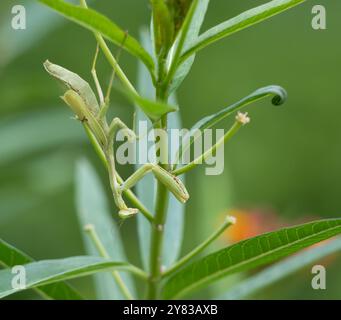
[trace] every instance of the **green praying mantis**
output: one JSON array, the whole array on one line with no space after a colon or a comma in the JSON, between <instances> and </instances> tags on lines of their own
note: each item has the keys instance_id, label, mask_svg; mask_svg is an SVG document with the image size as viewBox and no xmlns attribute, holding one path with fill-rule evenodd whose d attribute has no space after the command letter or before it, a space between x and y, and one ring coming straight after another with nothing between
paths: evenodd
<instances>
[{"instance_id":1,"label":"green praying mantis","mask_svg":"<svg viewBox=\"0 0 341 320\"><path fill-rule=\"evenodd\" d=\"M114 152L114 142L117 133L120 129L131 143L137 138L135 132L129 128L126 124L116 117L109 124L107 120L107 112L110 102L110 96L113 78L112 76L107 93L105 97L101 88L96 71L96 64L98 53L98 46L97 48L91 72L96 86L99 102L89 83L84 80L77 74L63 67L47 61L44 64L46 71L53 77L60 81L68 88L62 97L61 97L73 112L78 120L82 122L91 140L95 145L96 150L100 152L105 159L109 175L109 180L115 203L119 211L119 218L126 219L137 214L140 209L128 207L123 197L123 193L134 187L146 174L151 173L181 202L184 203L189 199L189 195L184 185L181 180L155 163L147 163L142 166L127 179L123 182L116 170L116 164Z\"/></svg>"}]
</instances>

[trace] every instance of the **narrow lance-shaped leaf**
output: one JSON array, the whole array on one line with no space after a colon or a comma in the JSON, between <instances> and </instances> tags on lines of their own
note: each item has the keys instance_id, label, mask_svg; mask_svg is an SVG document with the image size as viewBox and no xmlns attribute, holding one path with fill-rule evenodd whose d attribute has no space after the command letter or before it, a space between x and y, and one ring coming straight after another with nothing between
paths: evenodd
<instances>
[{"instance_id":1,"label":"narrow lance-shaped leaf","mask_svg":"<svg viewBox=\"0 0 341 320\"><path fill-rule=\"evenodd\" d=\"M174 36L174 22L171 15L170 11L166 3L162 0L151 0L152 7L153 11L153 20L154 30L155 48L157 54L166 55L172 44Z\"/></svg>"},{"instance_id":2,"label":"narrow lance-shaped leaf","mask_svg":"<svg viewBox=\"0 0 341 320\"><path fill-rule=\"evenodd\" d=\"M140 213L137 217L137 227L139 242L138 240L142 262L145 270L148 270L149 266L150 236L151 232L151 228L150 224ZM142 143L137 144L137 154L144 159L147 159L148 155L148 150L153 150L155 153L155 149L152 142L148 140L148 134L144 133L140 129L140 125L144 124L148 127L144 128L148 132L152 127L152 123L141 110L140 108L136 108L136 115L137 133L140 137L140 142ZM153 175L147 175L136 185L136 194L144 205L153 213L154 208L156 185L156 181ZM146 97L150 99L153 99L155 95L155 90L148 72L143 64L139 62L138 69L138 79L137 83L139 92ZM142 29L140 33L140 39L146 49L152 54L153 52L152 44L148 30ZM138 169L142 165L136 164L134 169ZM139 146L144 146L145 144L147 148L143 147L139 148Z\"/></svg>"},{"instance_id":3,"label":"narrow lance-shaped leaf","mask_svg":"<svg viewBox=\"0 0 341 320\"><path fill-rule=\"evenodd\" d=\"M265 20L286 10L304 2L305 0L273 0L250 10L246 11L239 15L216 26L203 33L195 42L191 47L186 50L182 56L181 62L185 61L188 57L209 45L238 31L242 30L255 24Z\"/></svg>"},{"instance_id":4,"label":"narrow lance-shaped leaf","mask_svg":"<svg viewBox=\"0 0 341 320\"><path fill-rule=\"evenodd\" d=\"M113 261L97 257L85 256L75 257L63 259L47 260L25 264L24 265L26 273L26 284L25 289L13 288L12 283L13 275L10 269L5 269L0 271L0 298L2 298L23 290L37 287L42 285L46 285L65 280L86 276L102 271L113 269L128 271L134 271L136 268L126 263Z\"/></svg>"},{"instance_id":5,"label":"narrow lance-shaped leaf","mask_svg":"<svg viewBox=\"0 0 341 320\"><path fill-rule=\"evenodd\" d=\"M185 217L185 204L180 202L172 195L170 195L168 206L168 210L163 247L163 265L167 268L176 262L179 257L182 247L184 233ZM168 127L170 130L175 129L181 129L182 127L181 115L180 112L175 112L170 114L168 118ZM171 160L175 156L176 144L177 143L172 141L173 145L170 144L169 148ZM185 177L184 174L181 178L181 182L185 184ZM171 95L171 100L175 101L176 97Z\"/></svg>"},{"instance_id":6,"label":"narrow lance-shaped leaf","mask_svg":"<svg viewBox=\"0 0 341 320\"><path fill-rule=\"evenodd\" d=\"M55 10L69 19L94 32L99 32L107 39L121 47L124 42L123 48L133 55L141 59L147 67L150 72L153 73L154 67L154 62L152 58L139 43L136 39L129 35L108 18L105 16L91 9L83 8L79 6L73 5L61 0L38 0L42 3Z\"/></svg>"},{"instance_id":7,"label":"narrow lance-shaped leaf","mask_svg":"<svg viewBox=\"0 0 341 320\"><path fill-rule=\"evenodd\" d=\"M56 283L35 288L35 291L44 298L56 300L81 300L83 299L78 292L65 282L60 282ZM8 267L10 268L19 265L23 265L28 263L33 262L33 259L26 254L1 239L0 240L0 266Z\"/></svg>"},{"instance_id":8,"label":"narrow lance-shaped leaf","mask_svg":"<svg viewBox=\"0 0 341 320\"><path fill-rule=\"evenodd\" d=\"M125 90L123 92L130 101L134 103L141 108L141 109L152 121L156 121L158 120L164 115L168 113L177 111L178 107L159 101L157 101L142 97L140 95L134 94Z\"/></svg>"},{"instance_id":9,"label":"narrow lance-shaped leaf","mask_svg":"<svg viewBox=\"0 0 341 320\"><path fill-rule=\"evenodd\" d=\"M53 149L66 144L77 144L81 143L85 140L83 135L74 124L72 120L67 121L69 114L66 109L54 107L43 111L35 112L31 111L9 118L5 118L0 121L0 165L4 165L21 158L35 153Z\"/></svg>"},{"instance_id":10,"label":"narrow lance-shaped leaf","mask_svg":"<svg viewBox=\"0 0 341 320\"><path fill-rule=\"evenodd\" d=\"M252 93L239 101L229 106L214 114L207 116L200 120L193 126L188 134L182 140L178 150L178 159L181 159L182 154L194 143L195 139L190 139L194 134L198 130L202 131L206 129L211 128L218 123L233 113L250 104L262 99L266 98L270 96L274 96L272 100L272 104L276 106L280 106L286 101L287 97L287 92L282 87L274 85L264 87L257 90Z\"/></svg>"},{"instance_id":11,"label":"narrow lance-shaped leaf","mask_svg":"<svg viewBox=\"0 0 341 320\"><path fill-rule=\"evenodd\" d=\"M76 207L81 229L86 225L93 225L100 240L106 249L111 259L118 261L127 261L124 251L119 231L111 216L105 196L105 192L96 173L87 160L83 159L77 162L76 175ZM95 286L98 299L122 299L125 297L121 293L111 273L95 274ZM94 256L99 255L97 250L87 234L82 229L87 254ZM135 295L133 282L129 274L122 273L120 275L130 291Z\"/></svg>"},{"instance_id":12,"label":"narrow lance-shaped leaf","mask_svg":"<svg viewBox=\"0 0 341 320\"><path fill-rule=\"evenodd\" d=\"M330 255L341 252L341 237L331 240L326 243L308 249L301 253L276 264L237 284L225 294L217 299L224 300L236 300L245 298L277 282L293 273L318 261Z\"/></svg>"},{"instance_id":13,"label":"narrow lance-shaped leaf","mask_svg":"<svg viewBox=\"0 0 341 320\"><path fill-rule=\"evenodd\" d=\"M278 260L321 241L325 240L341 233L341 219L330 219L317 221L264 234L241 242L211 254L204 258L191 264L172 276L166 283L163 289L163 297L166 299L179 298L203 287L208 285L217 280L235 273L250 270L258 267Z\"/></svg>"},{"instance_id":14,"label":"narrow lance-shaped leaf","mask_svg":"<svg viewBox=\"0 0 341 320\"><path fill-rule=\"evenodd\" d=\"M182 53L191 47L198 37L199 33L205 17L210 0L201 0L198 4L193 15L193 17L188 29L185 41L183 46ZM178 67L172 80L170 89L170 93L174 92L181 84L190 71L195 59L195 55L193 55ZM176 42L171 52L175 52L178 42ZM168 64L172 62L173 55L170 55Z\"/></svg>"}]
</instances>

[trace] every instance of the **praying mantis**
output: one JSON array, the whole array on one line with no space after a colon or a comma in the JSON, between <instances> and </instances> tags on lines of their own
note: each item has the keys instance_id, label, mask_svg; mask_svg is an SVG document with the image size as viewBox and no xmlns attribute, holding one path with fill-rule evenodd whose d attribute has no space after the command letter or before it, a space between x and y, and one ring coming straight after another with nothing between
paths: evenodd
<instances>
[{"instance_id":1,"label":"praying mantis","mask_svg":"<svg viewBox=\"0 0 341 320\"><path fill-rule=\"evenodd\" d=\"M95 147L102 155L105 159L108 171L110 184L115 203L119 211L118 214L120 218L126 219L136 215L140 210L128 206L123 198L123 193L134 187L146 174L151 173L175 196L178 201L184 203L189 199L189 195L184 185L181 180L160 166L156 163L148 163L143 165L127 179L123 182L116 170L116 165L114 149L114 143L117 132L121 130L127 138L129 142L133 142L137 138L135 132L117 117L111 120L110 125L107 120L107 111L109 107L112 84L114 77L114 73L111 78L108 90L105 97L97 76L96 65L99 49L97 46L91 72L97 91L99 102L89 83L84 80L77 74L61 66L54 64L47 60L44 64L45 69L51 76L60 81L67 87L67 90L61 98L71 109L78 120L82 122Z\"/></svg>"}]
</instances>

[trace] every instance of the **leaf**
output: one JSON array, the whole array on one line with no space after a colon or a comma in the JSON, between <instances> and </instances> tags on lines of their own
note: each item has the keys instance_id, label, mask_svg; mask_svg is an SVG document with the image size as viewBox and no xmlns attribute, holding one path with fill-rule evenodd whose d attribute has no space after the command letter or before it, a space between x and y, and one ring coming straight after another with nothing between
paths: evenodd
<instances>
[{"instance_id":1,"label":"leaf","mask_svg":"<svg viewBox=\"0 0 341 320\"><path fill-rule=\"evenodd\" d=\"M91 165L85 158L77 162L76 173L76 202L77 212L81 228L88 224L92 224L94 226L99 238L106 249L111 258L116 261L127 261L124 251L119 231L110 214L107 201L105 197L105 192L100 181ZM115 299L122 299L126 298L121 293L111 273L95 274L95 285L98 299L102 300ZM83 232L83 238L85 245L87 254L94 256L99 255L97 250L87 235ZM135 295L133 281L130 274L122 274L121 277L131 292Z\"/></svg>"},{"instance_id":2,"label":"leaf","mask_svg":"<svg viewBox=\"0 0 341 320\"><path fill-rule=\"evenodd\" d=\"M17 30L12 27L11 23L12 15L6 14L0 26L0 50L1 54L0 61L0 66L6 66L12 61L21 56L36 45L49 34L60 27L68 20L62 19L53 12L46 12L45 8L35 1L25 4L26 12L26 16L30 16L29 23L29 27L23 32L17 32ZM88 0L88 3L92 3L94 0ZM8 13L10 6L10 2L8 5ZM7 8L5 8L3 12L7 12ZM11 42L7 40L11 38Z\"/></svg>"},{"instance_id":3,"label":"leaf","mask_svg":"<svg viewBox=\"0 0 341 320\"><path fill-rule=\"evenodd\" d=\"M142 110L151 120L155 121L159 120L162 116L168 113L177 111L178 107L174 106L161 102L148 99L135 94L126 92L129 96L127 97L130 97L132 102L135 102Z\"/></svg>"},{"instance_id":4,"label":"leaf","mask_svg":"<svg viewBox=\"0 0 341 320\"><path fill-rule=\"evenodd\" d=\"M113 261L97 257L87 256L81 256L79 257L74 257L63 259L47 260L25 264L24 265L26 273L26 289L34 288L42 285L46 285L70 279L77 278L93 274L102 271L113 269L129 271L134 269L134 267L126 263ZM2 298L12 294L24 290L22 289L16 289L12 287L12 283L13 275L10 269L5 269L0 271L0 298Z\"/></svg>"},{"instance_id":5,"label":"leaf","mask_svg":"<svg viewBox=\"0 0 341 320\"><path fill-rule=\"evenodd\" d=\"M75 124L75 120L69 120L71 113L58 106L56 108L41 110L37 112L32 111L24 113L20 116L10 117L0 121L0 165L5 165L18 159L45 149L53 148L67 144L78 144L85 140L83 132Z\"/></svg>"},{"instance_id":6,"label":"leaf","mask_svg":"<svg viewBox=\"0 0 341 320\"><path fill-rule=\"evenodd\" d=\"M197 39L206 14L209 3L210 0L203 0L198 3L195 11L187 33L182 52L183 53L190 48ZM194 54L190 57L178 67L171 84L170 91L171 93L175 91L181 84L190 71L195 59L195 55ZM175 47L179 43L175 42ZM176 50L174 47L173 52ZM170 56L170 61L172 58Z\"/></svg>"},{"instance_id":7,"label":"leaf","mask_svg":"<svg viewBox=\"0 0 341 320\"><path fill-rule=\"evenodd\" d=\"M288 9L304 2L306 0L274 0L264 4L247 11L210 29L201 35L199 37L191 46L191 47L186 50L182 56L181 61L184 62L188 57L209 45L234 33L244 29L267 19L284 11Z\"/></svg>"},{"instance_id":8,"label":"leaf","mask_svg":"<svg viewBox=\"0 0 341 320\"><path fill-rule=\"evenodd\" d=\"M341 219L330 219L317 221L264 234L241 242L211 254L200 260L193 263L170 277L164 286L163 291L163 297L166 299L172 299L181 297L210 284L219 279L235 273L250 270L263 265L271 263L321 241L325 240L341 233Z\"/></svg>"},{"instance_id":9,"label":"leaf","mask_svg":"<svg viewBox=\"0 0 341 320\"><path fill-rule=\"evenodd\" d=\"M142 262L145 270L149 269L150 238L151 231L150 224L142 215L138 214L137 217L137 225L140 249ZM154 207L156 185L154 175L147 175L136 185L136 194L143 204L153 213ZM148 72L143 64L139 62L138 69L138 89L141 94L152 100L155 95L155 90ZM148 136L139 130L136 132L140 137L140 142L137 146L137 153L145 159L148 157L148 152L154 145L148 140ZM145 29L141 29L140 36L142 43L147 50L152 54L153 50L149 32ZM136 110L136 122L138 125L143 122L147 125L146 131L149 131L152 127L152 123L138 107ZM141 165L137 164L134 169L138 169ZM139 148L139 145L148 147Z\"/></svg>"},{"instance_id":10,"label":"leaf","mask_svg":"<svg viewBox=\"0 0 341 320\"><path fill-rule=\"evenodd\" d=\"M185 221L185 205L177 200L173 195L170 195L168 206L167 218L166 223L164 240L163 249L163 266L167 268L174 264L179 257L181 251L183 240L183 236ZM181 129L182 127L181 116L179 112L171 113L168 118L168 129ZM170 152L176 150L176 145L170 145ZM182 182L185 183L185 176L180 177ZM176 99L174 95L171 98L174 102ZM174 154L170 156L174 158Z\"/></svg>"},{"instance_id":11,"label":"leaf","mask_svg":"<svg viewBox=\"0 0 341 320\"><path fill-rule=\"evenodd\" d=\"M195 124L193 128L199 129L201 130L205 129L210 128L230 115L236 111L252 103L270 96L275 96L272 100L272 104L276 106L282 105L287 99L287 95L286 91L282 87L273 85L271 86L264 87L257 90L241 100L228 107L223 109L217 113L206 117L201 120Z\"/></svg>"},{"instance_id":12,"label":"leaf","mask_svg":"<svg viewBox=\"0 0 341 320\"><path fill-rule=\"evenodd\" d=\"M190 139L194 134L198 130L202 131L206 129L211 128L218 123L233 113L250 104L259 100L266 98L270 96L274 96L272 100L272 104L276 106L282 105L286 101L287 97L287 92L282 87L274 85L264 87L257 90L252 93L239 101L229 106L214 114L205 117L196 123L191 129L181 142L178 153L179 154L178 158L180 159L182 154L195 142L195 139Z\"/></svg>"},{"instance_id":13,"label":"leaf","mask_svg":"<svg viewBox=\"0 0 341 320\"><path fill-rule=\"evenodd\" d=\"M83 299L72 287L62 281L57 283L48 285L35 288L38 294L45 298L57 300L81 300ZM5 267L13 267L17 265L23 265L28 263L33 262L33 259L27 255L11 245L1 239L0 240L0 265L3 265Z\"/></svg>"},{"instance_id":14,"label":"leaf","mask_svg":"<svg viewBox=\"0 0 341 320\"><path fill-rule=\"evenodd\" d=\"M153 13L154 35L155 41L156 53L164 55L168 53L168 51L172 45L174 39L174 35L175 31L174 22L171 16L170 11L166 3L162 0L152 0L151 2Z\"/></svg>"},{"instance_id":15,"label":"leaf","mask_svg":"<svg viewBox=\"0 0 341 320\"><path fill-rule=\"evenodd\" d=\"M141 59L147 67L150 72L153 72L154 68L154 62L152 58L139 43L136 39L129 35L108 18L105 16L93 10L70 4L60 0L38 0L42 3L55 10L69 19L94 32L99 32L107 39L121 47L124 43L123 48L133 55Z\"/></svg>"},{"instance_id":16,"label":"leaf","mask_svg":"<svg viewBox=\"0 0 341 320\"><path fill-rule=\"evenodd\" d=\"M217 299L232 300L242 299L264 288L269 286L295 272L306 266L311 264L330 255L341 251L341 238L336 238L336 239L321 245L308 249L297 255L289 258L268 268L249 278L236 285L224 295Z\"/></svg>"}]
</instances>

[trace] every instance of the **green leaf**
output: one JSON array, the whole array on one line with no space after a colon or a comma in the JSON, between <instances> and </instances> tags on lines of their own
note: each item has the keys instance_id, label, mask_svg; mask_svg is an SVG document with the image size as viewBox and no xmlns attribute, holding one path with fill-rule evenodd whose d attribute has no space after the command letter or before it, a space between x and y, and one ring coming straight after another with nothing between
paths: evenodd
<instances>
[{"instance_id":1,"label":"green leaf","mask_svg":"<svg viewBox=\"0 0 341 320\"><path fill-rule=\"evenodd\" d=\"M0 59L0 65L5 66L18 57L22 56L26 52L35 46L52 32L64 24L67 20L58 16L53 12L46 12L46 9L37 2L25 3L26 15L30 17L29 26L24 32L17 32L17 29L12 28L11 21L13 16L9 14L5 14L4 18L0 26L0 52L2 53ZM8 2L8 6L3 9L3 12L10 12L10 8L14 5ZM89 4L95 0L88 0ZM11 42L7 40L11 38Z\"/></svg>"},{"instance_id":2,"label":"green leaf","mask_svg":"<svg viewBox=\"0 0 341 320\"><path fill-rule=\"evenodd\" d=\"M198 4L193 15L192 21L189 26L183 48L181 53L183 53L187 50L194 44L197 39L205 17L210 0L201 0ZM192 56L180 65L177 69L171 84L170 93L174 92L181 84L190 71L195 59L194 53ZM176 41L175 46L176 47L178 43ZM173 59L171 55L170 60Z\"/></svg>"},{"instance_id":3,"label":"green leaf","mask_svg":"<svg viewBox=\"0 0 341 320\"><path fill-rule=\"evenodd\" d=\"M132 101L136 103L151 120L155 121L159 120L162 116L168 113L177 111L179 107L175 106L174 106L161 102L147 99L138 95L133 95L131 94Z\"/></svg>"},{"instance_id":4,"label":"green leaf","mask_svg":"<svg viewBox=\"0 0 341 320\"><path fill-rule=\"evenodd\" d=\"M172 276L166 283L163 289L163 298L168 299L179 298L203 287L208 285L217 280L235 273L250 270L275 261L321 241L325 240L341 233L341 219L330 219L317 221L264 234L238 243L209 255L202 259L191 264Z\"/></svg>"},{"instance_id":5,"label":"green leaf","mask_svg":"<svg viewBox=\"0 0 341 320\"><path fill-rule=\"evenodd\" d=\"M272 100L272 104L276 106L282 105L286 101L287 97L287 92L282 87L274 85L264 87L257 90L252 93L239 101L229 106L214 114L205 117L199 121L193 126L188 134L182 139L179 147L178 158L181 158L181 156L195 141L195 139L190 139L198 129L199 130L202 131L206 129L211 128L218 123L233 113L250 104L262 99L266 98L270 96L274 96Z\"/></svg>"},{"instance_id":6,"label":"green leaf","mask_svg":"<svg viewBox=\"0 0 341 320\"><path fill-rule=\"evenodd\" d=\"M57 283L43 286L35 288L35 291L44 298L56 300L81 300L83 299L72 287L62 281ZM1 239L0 240L0 265L11 268L17 265L23 265L28 263L33 262L33 259L27 255L11 245Z\"/></svg>"},{"instance_id":7,"label":"green leaf","mask_svg":"<svg viewBox=\"0 0 341 320\"><path fill-rule=\"evenodd\" d=\"M152 0L151 2L153 13L154 35L156 52L157 54L166 55L172 45L174 38L174 22L171 16L169 9L164 0Z\"/></svg>"},{"instance_id":8,"label":"green leaf","mask_svg":"<svg viewBox=\"0 0 341 320\"><path fill-rule=\"evenodd\" d=\"M75 126L75 121L70 119L71 113L59 106L55 108L46 109L35 112L31 111L18 116L5 118L0 121L0 165L4 165L21 158L47 149L56 147L67 144L79 144L85 140L84 132Z\"/></svg>"},{"instance_id":9,"label":"green leaf","mask_svg":"<svg viewBox=\"0 0 341 320\"><path fill-rule=\"evenodd\" d=\"M78 216L81 228L88 224L93 225L99 238L106 249L111 258L116 261L127 261L124 251L119 231L116 224L114 222L109 210L107 201L105 197L105 191L99 179L91 165L87 160L83 159L77 162L76 173L76 204ZM122 299L126 298L121 293L111 273L95 274L95 285L98 299L104 300L113 299ZM83 231L83 237L87 253L92 256L99 255L97 249L87 235ZM128 287L135 297L133 281L130 274L121 274L123 280Z\"/></svg>"},{"instance_id":10,"label":"green leaf","mask_svg":"<svg viewBox=\"0 0 341 320\"><path fill-rule=\"evenodd\" d=\"M179 201L172 195L170 195L168 206L167 218L166 223L164 240L163 249L163 265L167 268L174 264L179 257L182 248L184 228L185 222L185 205ZM168 129L181 129L182 125L181 116L179 112L175 112L170 114L168 118ZM170 145L170 152L176 150L176 145ZM185 175L181 176L181 181L185 184ZM176 101L175 95L171 96L171 100ZM174 153L169 155L174 158L175 157Z\"/></svg>"},{"instance_id":11,"label":"green leaf","mask_svg":"<svg viewBox=\"0 0 341 320\"><path fill-rule=\"evenodd\" d=\"M336 239L319 246L310 248L295 256L289 258L282 262L276 264L247 279L236 285L225 294L217 299L224 300L233 300L242 299L264 288L269 286L295 272L330 255L341 251L341 238L336 238Z\"/></svg>"},{"instance_id":12,"label":"green leaf","mask_svg":"<svg viewBox=\"0 0 341 320\"><path fill-rule=\"evenodd\" d=\"M138 214L137 217L137 226L140 250L142 262L145 270L148 270L149 266L150 239L151 229L150 224L142 215ZM153 175L146 175L136 186L136 194L143 204L153 213L154 208L156 184L155 183L155 179ZM151 99L155 96L155 89L149 76L148 71L142 63L139 63L138 68L138 89L141 94ZM137 154L140 154L144 158L148 158L148 150L154 146L148 139L148 135L144 134L137 129L137 134L140 135L140 144L137 144ZM149 33L146 29L142 29L140 33L140 37L143 45L152 55L153 49ZM140 108L136 108L136 120L137 128L139 128L139 124L144 120L147 125L147 130L152 129L152 123L141 110ZM144 145L149 146L146 148L139 148L139 145L144 146ZM134 169L138 169L141 165L137 164Z\"/></svg>"},{"instance_id":13,"label":"green leaf","mask_svg":"<svg viewBox=\"0 0 341 320\"><path fill-rule=\"evenodd\" d=\"M123 48L133 55L141 59L147 67L150 72L153 72L154 68L154 62L152 58L139 43L136 39L129 35L108 18L105 16L91 9L89 9L67 3L61 0L38 0L42 3L57 11L69 19L94 32L99 32L107 39L121 47L124 43Z\"/></svg>"},{"instance_id":14,"label":"green leaf","mask_svg":"<svg viewBox=\"0 0 341 320\"><path fill-rule=\"evenodd\" d=\"M255 24L265 20L288 9L304 2L306 0L274 0L269 2L247 11L210 29L202 34L195 42L190 48L188 48L182 56L181 61L184 62L188 57L209 45L238 31L242 30Z\"/></svg>"},{"instance_id":15,"label":"green leaf","mask_svg":"<svg viewBox=\"0 0 341 320\"><path fill-rule=\"evenodd\" d=\"M24 265L26 273L26 289L34 288L42 285L46 285L66 280L89 275L102 271L113 269L129 271L134 270L134 267L126 263L113 261L97 257L87 256L82 256L78 257L74 257L63 259L47 260L25 264ZM12 280L14 275L12 274L11 269L5 269L0 271L0 298L2 298L12 294L24 290L22 289L16 289L12 287Z\"/></svg>"}]
</instances>

